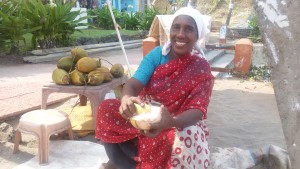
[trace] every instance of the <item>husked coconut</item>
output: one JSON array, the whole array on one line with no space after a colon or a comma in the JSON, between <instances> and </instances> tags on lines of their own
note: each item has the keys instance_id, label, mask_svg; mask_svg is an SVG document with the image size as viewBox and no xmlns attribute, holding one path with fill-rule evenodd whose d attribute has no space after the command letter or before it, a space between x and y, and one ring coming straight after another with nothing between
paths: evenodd
<instances>
[{"instance_id":1,"label":"husked coconut","mask_svg":"<svg viewBox=\"0 0 300 169\"><path fill-rule=\"evenodd\" d=\"M149 130L151 125L151 123L155 123L160 121L161 119L161 108L158 106L151 105L147 104L143 107L138 104L135 103L134 105L135 105L137 112L137 114L130 118L130 121L133 127L134 127L141 130Z\"/></svg>"}]
</instances>

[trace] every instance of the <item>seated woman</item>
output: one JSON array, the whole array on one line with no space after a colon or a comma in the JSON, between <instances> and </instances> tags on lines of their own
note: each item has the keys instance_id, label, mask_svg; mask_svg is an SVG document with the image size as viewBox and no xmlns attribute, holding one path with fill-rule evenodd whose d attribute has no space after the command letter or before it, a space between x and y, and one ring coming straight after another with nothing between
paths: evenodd
<instances>
[{"instance_id":1,"label":"seated woman","mask_svg":"<svg viewBox=\"0 0 300 169\"><path fill-rule=\"evenodd\" d=\"M201 13L192 8L186 7L180 9L174 14L174 18L170 30L170 41L165 44L163 48L157 47L144 57L138 69L132 78L127 81L123 88L121 100L113 99L104 101L100 104L97 116L96 138L103 141L108 156L110 160L117 168L126 169L136 168L147 169L190 168L206 168L209 164L209 151L207 139L208 131L205 122L207 115L207 110L214 82L214 77L212 76L209 63L205 59L201 57L199 45L197 43L198 40L204 38L208 31L206 26L203 21ZM134 128L128 120L131 117L136 113L134 102L143 106L144 102L149 100L161 103L161 121L151 124L151 129L146 132Z\"/></svg>"}]
</instances>

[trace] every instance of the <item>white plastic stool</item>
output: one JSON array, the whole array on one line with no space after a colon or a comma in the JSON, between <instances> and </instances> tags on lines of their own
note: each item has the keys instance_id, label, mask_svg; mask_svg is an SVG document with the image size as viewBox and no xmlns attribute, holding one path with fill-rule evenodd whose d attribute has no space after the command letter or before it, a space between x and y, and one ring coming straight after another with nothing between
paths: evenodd
<instances>
[{"instance_id":1,"label":"white plastic stool","mask_svg":"<svg viewBox=\"0 0 300 169\"><path fill-rule=\"evenodd\" d=\"M19 144L21 140L21 133L32 134L37 136L39 141L38 151L39 159L39 163L42 164L48 163L49 151L49 139L52 134L58 133L63 131L68 130L69 138L73 140L72 126L68 117L67 114L61 111L53 109L49 109L45 110L36 110L28 112L22 115L19 121L15 136L14 153L18 151Z\"/></svg>"}]
</instances>

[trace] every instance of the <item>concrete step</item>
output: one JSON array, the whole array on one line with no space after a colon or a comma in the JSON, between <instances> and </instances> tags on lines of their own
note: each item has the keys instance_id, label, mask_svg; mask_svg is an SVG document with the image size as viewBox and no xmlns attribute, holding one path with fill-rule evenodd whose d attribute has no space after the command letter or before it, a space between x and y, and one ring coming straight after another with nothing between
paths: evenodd
<instances>
[{"instance_id":1,"label":"concrete step","mask_svg":"<svg viewBox=\"0 0 300 169\"><path fill-rule=\"evenodd\" d=\"M210 64L211 67L222 68L233 68L234 53L231 52L227 53L226 52L221 56L220 56L216 59ZM222 72L212 71L212 75L213 74L215 78L219 78L224 76L224 75L229 73L225 72Z\"/></svg>"},{"instance_id":2,"label":"concrete step","mask_svg":"<svg viewBox=\"0 0 300 169\"><path fill-rule=\"evenodd\" d=\"M204 51L205 57L205 58L209 63L210 64L211 64L221 56L225 54L225 50L222 50L217 49L213 50L208 50Z\"/></svg>"},{"instance_id":3,"label":"concrete step","mask_svg":"<svg viewBox=\"0 0 300 169\"><path fill-rule=\"evenodd\" d=\"M63 49L61 53L61 51L57 52L53 52L49 54L43 55L35 55L23 57L24 62L33 63L40 63L45 62L58 61L61 57L66 56L70 56L70 48L69 50ZM114 45L110 46L106 44L105 47L91 48L85 48L88 54L93 54L106 51L113 50L120 50L122 46L118 45ZM124 44L124 48L126 49L137 48L142 46L142 41L137 42L128 44ZM48 50L47 52L49 52Z\"/></svg>"},{"instance_id":4,"label":"concrete step","mask_svg":"<svg viewBox=\"0 0 300 169\"><path fill-rule=\"evenodd\" d=\"M69 52L72 48L77 47L82 48L86 50L93 49L103 48L115 46L120 46L120 43L118 42L111 42L109 43L93 44L87 45L83 45L71 47L54 48L52 49L44 49L34 50L30 52L32 55L36 55L40 56L45 55L56 53L58 53ZM130 44L138 43L142 43L142 39L137 39L139 40L123 41L123 45Z\"/></svg>"}]
</instances>

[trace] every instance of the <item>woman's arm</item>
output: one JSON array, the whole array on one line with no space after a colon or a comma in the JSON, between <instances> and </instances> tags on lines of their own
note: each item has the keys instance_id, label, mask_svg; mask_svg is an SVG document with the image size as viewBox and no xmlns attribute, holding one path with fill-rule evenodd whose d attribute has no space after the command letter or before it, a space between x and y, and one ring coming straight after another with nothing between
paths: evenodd
<instances>
[{"instance_id":1,"label":"woman's arm","mask_svg":"<svg viewBox=\"0 0 300 169\"><path fill-rule=\"evenodd\" d=\"M161 47L156 47L144 57L139 66L133 77L128 80L125 84L123 88L122 93L123 96L121 100L121 105L119 109L119 110L121 114L124 118L129 118L134 114L137 112L133 103L137 103L143 106L143 104L139 98L138 97L139 94L143 89L150 79L153 73L156 68L160 64L162 59L166 59L161 54Z\"/></svg>"},{"instance_id":2,"label":"woman's arm","mask_svg":"<svg viewBox=\"0 0 300 169\"><path fill-rule=\"evenodd\" d=\"M125 84L123 87L122 94L123 95L122 99L125 99L132 96L138 96L138 95L142 90L144 86L142 83L134 78L130 78Z\"/></svg>"},{"instance_id":3,"label":"woman's arm","mask_svg":"<svg viewBox=\"0 0 300 169\"><path fill-rule=\"evenodd\" d=\"M161 109L161 120L157 123L153 123L151 124L151 128L149 131L145 131L144 134L149 137L155 137L162 131L166 129L173 128L173 127L178 128L182 128L194 125L203 118L203 114L200 110L196 109L191 109L187 110L176 116L172 116L167 110L166 108L162 106Z\"/></svg>"},{"instance_id":4,"label":"woman's arm","mask_svg":"<svg viewBox=\"0 0 300 169\"><path fill-rule=\"evenodd\" d=\"M152 125L152 128L156 128L162 130L163 130L174 127L177 128L182 128L190 126L195 124L203 118L203 114L200 110L196 109L191 109L187 110L176 116L172 116L167 110L165 107L162 107L162 114L161 121Z\"/></svg>"},{"instance_id":5,"label":"woman's arm","mask_svg":"<svg viewBox=\"0 0 300 169\"><path fill-rule=\"evenodd\" d=\"M187 127L195 124L199 121L203 119L203 114L200 110L196 109L190 109L178 115L173 117L173 123L172 127L181 128Z\"/></svg>"},{"instance_id":6,"label":"woman's arm","mask_svg":"<svg viewBox=\"0 0 300 169\"><path fill-rule=\"evenodd\" d=\"M127 119L131 117L136 113L136 109L135 108L134 103L137 103L142 105L142 101L138 98L138 95L142 90L144 86L142 83L134 78L130 78L125 84L123 87L122 93L121 104L119 108L119 111L123 118Z\"/></svg>"}]
</instances>

